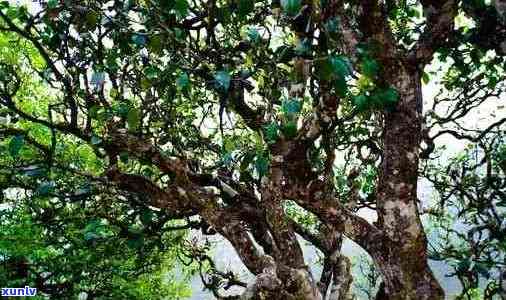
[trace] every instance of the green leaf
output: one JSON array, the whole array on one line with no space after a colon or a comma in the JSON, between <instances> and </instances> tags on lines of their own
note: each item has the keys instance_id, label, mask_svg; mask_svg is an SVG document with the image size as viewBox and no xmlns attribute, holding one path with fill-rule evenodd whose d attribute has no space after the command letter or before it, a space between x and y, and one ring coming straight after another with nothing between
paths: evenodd
<instances>
[{"instance_id":1,"label":"green leaf","mask_svg":"<svg viewBox=\"0 0 506 300\"><path fill-rule=\"evenodd\" d=\"M96 87L100 87L104 84L105 80L105 73L103 72L94 72L92 75L90 82L92 84L96 86Z\"/></svg>"},{"instance_id":2,"label":"green leaf","mask_svg":"<svg viewBox=\"0 0 506 300\"><path fill-rule=\"evenodd\" d=\"M301 111L302 107L302 105L300 101L295 98L291 98L289 99L283 100L281 108L283 113L288 116L293 116L297 114Z\"/></svg>"},{"instance_id":3,"label":"green leaf","mask_svg":"<svg viewBox=\"0 0 506 300\"><path fill-rule=\"evenodd\" d=\"M147 42L147 35L143 33L136 33L132 35L132 40L134 43L135 44L139 46L144 46Z\"/></svg>"},{"instance_id":4,"label":"green leaf","mask_svg":"<svg viewBox=\"0 0 506 300\"><path fill-rule=\"evenodd\" d=\"M147 209L145 211L144 209L140 215L140 219L141 221L144 225L148 225L151 224L153 220L153 216L154 216L152 211Z\"/></svg>"},{"instance_id":5,"label":"green leaf","mask_svg":"<svg viewBox=\"0 0 506 300\"><path fill-rule=\"evenodd\" d=\"M185 31L181 30L182 29L175 27L177 28L173 28L174 34L176 38L176 40L181 41L182 41L185 36Z\"/></svg>"},{"instance_id":6,"label":"green leaf","mask_svg":"<svg viewBox=\"0 0 506 300\"><path fill-rule=\"evenodd\" d=\"M128 164L129 158L129 153L127 151L123 151L119 153L119 157L121 162L126 164L127 162Z\"/></svg>"},{"instance_id":7,"label":"green leaf","mask_svg":"<svg viewBox=\"0 0 506 300\"><path fill-rule=\"evenodd\" d=\"M112 71L117 71L119 70L119 66L117 60L116 62L117 56L115 55L108 55L106 58L106 68Z\"/></svg>"},{"instance_id":8,"label":"green leaf","mask_svg":"<svg viewBox=\"0 0 506 300\"><path fill-rule=\"evenodd\" d=\"M327 32L332 33L337 32L339 23L338 19L336 17L332 17L325 22L324 27L325 28Z\"/></svg>"},{"instance_id":9,"label":"green leaf","mask_svg":"<svg viewBox=\"0 0 506 300\"><path fill-rule=\"evenodd\" d=\"M297 134L297 125L295 121L288 121L283 125L282 130L284 136L289 139L295 137Z\"/></svg>"},{"instance_id":10,"label":"green leaf","mask_svg":"<svg viewBox=\"0 0 506 300\"><path fill-rule=\"evenodd\" d=\"M261 39L261 37L257 29L253 27L249 27L247 31L247 35L249 40L253 43L258 43Z\"/></svg>"},{"instance_id":11,"label":"green leaf","mask_svg":"<svg viewBox=\"0 0 506 300\"><path fill-rule=\"evenodd\" d=\"M315 67L316 75L321 79L326 80L330 80L333 74L333 71L332 66L329 59L325 58L326 59L317 59L315 63Z\"/></svg>"},{"instance_id":12,"label":"green leaf","mask_svg":"<svg viewBox=\"0 0 506 300\"><path fill-rule=\"evenodd\" d=\"M236 149L235 140L228 138L225 137L223 144L223 149L227 152L232 152Z\"/></svg>"},{"instance_id":13,"label":"green leaf","mask_svg":"<svg viewBox=\"0 0 506 300\"><path fill-rule=\"evenodd\" d=\"M357 108L359 111L363 111L367 109L368 105L368 100L366 95L362 94L359 95L354 97L353 98L353 103Z\"/></svg>"},{"instance_id":14,"label":"green leaf","mask_svg":"<svg viewBox=\"0 0 506 300\"><path fill-rule=\"evenodd\" d=\"M240 18L243 18L253 11L254 7L254 0L239 0L238 5L238 14Z\"/></svg>"},{"instance_id":15,"label":"green leaf","mask_svg":"<svg viewBox=\"0 0 506 300\"><path fill-rule=\"evenodd\" d=\"M140 86L143 91L147 90L147 89L151 88L152 84L152 82L146 78L141 78Z\"/></svg>"},{"instance_id":16,"label":"green leaf","mask_svg":"<svg viewBox=\"0 0 506 300\"><path fill-rule=\"evenodd\" d=\"M42 183L41 183L36 190L36 194L40 196L47 196L50 192L54 190L55 186L55 182L53 181L47 181Z\"/></svg>"},{"instance_id":17,"label":"green leaf","mask_svg":"<svg viewBox=\"0 0 506 300\"><path fill-rule=\"evenodd\" d=\"M344 97L346 94L348 90L348 87L345 79L341 77L339 77L334 81L334 85L337 93L340 97Z\"/></svg>"},{"instance_id":18,"label":"green leaf","mask_svg":"<svg viewBox=\"0 0 506 300\"><path fill-rule=\"evenodd\" d=\"M189 78L188 74L183 72L179 76L176 80L176 84L180 89L184 90L188 88L190 84Z\"/></svg>"},{"instance_id":19,"label":"green leaf","mask_svg":"<svg viewBox=\"0 0 506 300\"><path fill-rule=\"evenodd\" d=\"M456 271L461 274L467 271L468 271L471 266L471 259L468 257L465 258L457 263L457 266Z\"/></svg>"},{"instance_id":20,"label":"green leaf","mask_svg":"<svg viewBox=\"0 0 506 300\"><path fill-rule=\"evenodd\" d=\"M486 265L483 263L476 263L474 267L474 270L478 272L482 277L487 279L490 278L490 271L489 273L490 267Z\"/></svg>"},{"instance_id":21,"label":"green leaf","mask_svg":"<svg viewBox=\"0 0 506 300\"><path fill-rule=\"evenodd\" d=\"M255 168L259 176L259 178L261 178L267 174L269 167L269 160L263 155L258 155L255 161Z\"/></svg>"},{"instance_id":22,"label":"green leaf","mask_svg":"<svg viewBox=\"0 0 506 300\"><path fill-rule=\"evenodd\" d=\"M369 58L366 58L362 61L361 66L361 73L370 78L372 78L376 77L378 73L380 68L378 63L373 59Z\"/></svg>"},{"instance_id":23,"label":"green leaf","mask_svg":"<svg viewBox=\"0 0 506 300\"><path fill-rule=\"evenodd\" d=\"M278 125L274 122L272 122L264 126L264 130L266 141L269 143L274 143L278 138L279 137L278 132Z\"/></svg>"},{"instance_id":24,"label":"green leaf","mask_svg":"<svg viewBox=\"0 0 506 300\"><path fill-rule=\"evenodd\" d=\"M149 177L153 176L154 173L153 168L149 167L145 166L147 167L145 167L141 170L141 174L144 176Z\"/></svg>"},{"instance_id":25,"label":"green leaf","mask_svg":"<svg viewBox=\"0 0 506 300\"><path fill-rule=\"evenodd\" d=\"M342 78L343 78L351 74L351 65L347 58L343 56L331 56L329 59L332 70L333 73L338 76Z\"/></svg>"},{"instance_id":26,"label":"green leaf","mask_svg":"<svg viewBox=\"0 0 506 300\"><path fill-rule=\"evenodd\" d=\"M136 235L135 237L131 237L131 238L127 240L127 243L128 247L135 249L138 249L142 247L144 243L144 240L142 236L140 235Z\"/></svg>"},{"instance_id":27,"label":"green leaf","mask_svg":"<svg viewBox=\"0 0 506 300\"><path fill-rule=\"evenodd\" d=\"M113 104L112 110L114 113L115 114L122 117L126 117L130 108L129 104L125 102L117 102Z\"/></svg>"},{"instance_id":28,"label":"green leaf","mask_svg":"<svg viewBox=\"0 0 506 300\"><path fill-rule=\"evenodd\" d=\"M60 1L57 0L51 0L47 1L47 6L49 9L53 9L57 7L58 6L58 2Z\"/></svg>"},{"instance_id":29,"label":"green leaf","mask_svg":"<svg viewBox=\"0 0 506 300\"><path fill-rule=\"evenodd\" d=\"M397 91L394 88L390 87L381 92L381 97L382 99L384 104L387 105L396 104L399 99L399 95Z\"/></svg>"},{"instance_id":30,"label":"green leaf","mask_svg":"<svg viewBox=\"0 0 506 300\"><path fill-rule=\"evenodd\" d=\"M420 12L415 8L408 8L407 11L407 16L410 17L414 17L419 18L420 16Z\"/></svg>"},{"instance_id":31,"label":"green leaf","mask_svg":"<svg viewBox=\"0 0 506 300\"><path fill-rule=\"evenodd\" d=\"M275 54L277 58L277 62L282 63L287 63L291 61L295 56L296 54L294 48L286 45L283 45L275 49Z\"/></svg>"},{"instance_id":32,"label":"green leaf","mask_svg":"<svg viewBox=\"0 0 506 300\"><path fill-rule=\"evenodd\" d=\"M281 5L285 13L290 16L294 16L298 14L301 8L301 0L281 0Z\"/></svg>"},{"instance_id":33,"label":"green leaf","mask_svg":"<svg viewBox=\"0 0 506 300\"><path fill-rule=\"evenodd\" d=\"M162 41L160 35L152 35L154 36L150 36L150 38L148 42L148 46L149 48L152 52L160 54L163 48Z\"/></svg>"},{"instance_id":34,"label":"green leaf","mask_svg":"<svg viewBox=\"0 0 506 300\"><path fill-rule=\"evenodd\" d=\"M312 46L312 40L307 38L302 38L304 39L299 39L296 44L296 46L294 50L297 55L302 55L309 54Z\"/></svg>"},{"instance_id":35,"label":"green leaf","mask_svg":"<svg viewBox=\"0 0 506 300\"><path fill-rule=\"evenodd\" d=\"M216 86L219 90L224 91L228 91L228 90L230 86L231 78L230 74L226 71L218 71L217 73L216 71L215 78Z\"/></svg>"},{"instance_id":36,"label":"green leaf","mask_svg":"<svg viewBox=\"0 0 506 300\"><path fill-rule=\"evenodd\" d=\"M422 77L422 79L421 77L423 83L426 84L428 84L430 81L430 77L428 73L424 72L423 71Z\"/></svg>"},{"instance_id":37,"label":"green leaf","mask_svg":"<svg viewBox=\"0 0 506 300\"><path fill-rule=\"evenodd\" d=\"M75 195L85 195L89 194L92 190L92 188L90 184L88 183L84 185L83 185L78 189L76 190Z\"/></svg>"},{"instance_id":38,"label":"green leaf","mask_svg":"<svg viewBox=\"0 0 506 300\"><path fill-rule=\"evenodd\" d=\"M315 68L318 76L322 79L327 80L332 80L330 79L335 78L343 80L352 73L352 69L351 64L347 58L343 56L335 56L333 55L329 57L330 58L317 60Z\"/></svg>"},{"instance_id":39,"label":"green leaf","mask_svg":"<svg viewBox=\"0 0 506 300\"><path fill-rule=\"evenodd\" d=\"M491 89L495 89L497 85L498 82L500 81L498 77L493 76L489 76L488 79L487 87Z\"/></svg>"},{"instance_id":40,"label":"green leaf","mask_svg":"<svg viewBox=\"0 0 506 300\"><path fill-rule=\"evenodd\" d=\"M159 69L154 66L150 66L145 69L144 73L147 79L154 80L158 78L159 73Z\"/></svg>"},{"instance_id":41,"label":"green leaf","mask_svg":"<svg viewBox=\"0 0 506 300\"><path fill-rule=\"evenodd\" d=\"M93 232L85 232L84 235L84 240L89 242L90 241L96 240L97 239L101 237L97 234Z\"/></svg>"},{"instance_id":42,"label":"green leaf","mask_svg":"<svg viewBox=\"0 0 506 300\"><path fill-rule=\"evenodd\" d=\"M12 6L8 7L7 14L10 18L20 20L18 21L24 22L27 20L28 16L28 12L26 6L16 5L10 5Z\"/></svg>"},{"instance_id":43,"label":"green leaf","mask_svg":"<svg viewBox=\"0 0 506 300\"><path fill-rule=\"evenodd\" d=\"M233 157L231 152L225 152L222 156L220 160L222 166L223 165L227 166L230 165L233 161Z\"/></svg>"},{"instance_id":44,"label":"green leaf","mask_svg":"<svg viewBox=\"0 0 506 300\"><path fill-rule=\"evenodd\" d=\"M141 118L141 114L140 110L134 107L131 107L127 115L127 119L128 127L130 131L134 131L139 127Z\"/></svg>"},{"instance_id":45,"label":"green leaf","mask_svg":"<svg viewBox=\"0 0 506 300\"><path fill-rule=\"evenodd\" d=\"M100 19L100 14L94 11L91 11L87 13L85 19L86 23L86 29L88 30L92 30L97 26L98 22Z\"/></svg>"},{"instance_id":46,"label":"green leaf","mask_svg":"<svg viewBox=\"0 0 506 300\"><path fill-rule=\"evenodd\" d=\"M230 10L228 6L223 6L225 7L218 7L215 9L216 17L217 21L223 25L228 25L226 24L230 23L231 18L231 14Z\"/></svg>"},{"instance_id":47,"label":"green leaf","mask_svg":"<svg viewBox=\"0 0 506 300\"><path fill-rule=\"evenodd\" d=\"M90 12L86 14L86 24L90 29L95 28L98 23L100 15L96 12L94 11L90 11Z\"/></svg>"},{"instance_id":48,"label":"green leaf","mask_svg":"<svg viewBox=\"0 0 506 300\"><path fill-rule=\"evenodd\" d=\"M8 149L11 156L16 157L18 156L20 151L24 144L24 136L22 135L16 135L10 140Z\"/></svg>"},{"instance_id":49,"label":"green leaf","mask_svg":"<svg viewBox=\"0 0 506 300\"><path fill-rule=\"evenodd\" d=\"M176 0L175 3L175 9L180 16L183 17L187 16L188 14L189 5L187 0Z\"/></svg>"},{"instance_id":50,"label":"green leaf","mask_svg":"<svg viewBox=\"0 0 506 300\"><path fill-rule=\"evenodd\" d=\"M117 98L117 97L119 94L118 90L115 88L111 88L110 93L109 91L109 96L114 99Z\"/></svg>"},{"instance_id":51,"label":"green leaf","mask_svg":"<svg viewBox=\"0 0 506 300\"><path fill-rule=\"evenodd\" d=\"M102 139L96 135L92 135L91 140L91 144L96 145L100 144L102 141Z\"/></svg>"}]
</instances>

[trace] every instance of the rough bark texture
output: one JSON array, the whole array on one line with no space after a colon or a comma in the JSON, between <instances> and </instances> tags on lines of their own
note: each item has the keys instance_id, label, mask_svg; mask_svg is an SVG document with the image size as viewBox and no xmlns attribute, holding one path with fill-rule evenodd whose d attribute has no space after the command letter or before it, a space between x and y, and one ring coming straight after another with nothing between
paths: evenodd
<instances>
[{"instance_id":1,"label":"rough bark texture","mask_svg":"<svg viewBox=\"0 0 506 300\"><path fill-rule=\"evenodd\" d=\"M384 137L384 153L378 195L378 206L379 216L378 225L382 228L389 239L377 259L377 263L383 275L386 298L380 299L443 299L443 292L427 264L427 242L419 216L418 207L417 191L419 150L422 119L421 111L422 99L420 80L416 70L411 72L400 67L393 77L394 83L401 95L401 100L396 110L385 114Z\"/></svg>"}]
</instances>

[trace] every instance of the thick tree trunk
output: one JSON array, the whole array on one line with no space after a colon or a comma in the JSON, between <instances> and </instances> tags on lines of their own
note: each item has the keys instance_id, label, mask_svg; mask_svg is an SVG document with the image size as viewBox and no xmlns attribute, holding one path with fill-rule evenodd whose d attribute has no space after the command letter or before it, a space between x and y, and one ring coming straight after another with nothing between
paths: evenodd
<instances>
[{"instance_id":1,"label":"thick tree trunk","mask_svg":"<svg viewBox=\"0 0 506 300\"><path fill-rule=\"evenodd\" d=\"M263 269L262 273L258 274L253 282L249 284L245 291L239 298L241 300L268 300L272 299L287 300L322 300L322 297L310 272L306 268L299 269L295 269L283 267L284 270L280 270L277 264L271 256L263 256ZM280 278L279 273L284 273L283 278Z\"/></svg>"},{"instance_id":2,"label":"thick tree trunk","mask_svg":"<svg viewBox=\"0 0 506 300\"><path fill-rule=\"evenodd\" d=\"M444 299L444 294L439 284L435 279L426 261L426 255L420 256L417 254L425 252L425 247L420 247L419 253L408 251L403 252L397 247L393 247L389 249L385 249L388 254L383 257L378 257L375 259L381 272L384 285L381 286L383 290L379 291L376 300L433 300ZM416 252L416 249L411 250Z\"/></svg>"},{"instance_id":3,"label":"thick tree trunk","mask_svg":"<svg viewBox=\"0 0 506 300\"><path fill-rule=\"evenodd\" d=\"M384 286L384 296L380 299L405 300L434 300L443 299L444 294L440 286L434 277L427 263L427 246L426 237L419 216L417 204L418 157L421 138L420 134L422 122L422 95L419 72L415 70L408 70L400 64L396 68L392 67L390 81L400 93L400 100L396 108L385 113L384 136L384 152L380 180L378 188L378 225L383 228L385 234L388 238L388 242L383 242L378 252L372 255L383 276Z\"/></svg>"}]
</instances>

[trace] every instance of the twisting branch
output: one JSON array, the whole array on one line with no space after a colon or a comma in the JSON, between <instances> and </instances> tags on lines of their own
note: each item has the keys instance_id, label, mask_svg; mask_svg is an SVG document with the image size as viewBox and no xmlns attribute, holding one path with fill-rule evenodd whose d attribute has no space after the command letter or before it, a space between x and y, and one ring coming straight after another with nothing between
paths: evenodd
<instances>
[{"instance_id":1,"label":"twisting branch","mask_svg":"<svg viewBox=\"0 0 506 300\"><path fill-rule=\"evenodd\" d=\"M439 47L443 45L450 36L453 30L454 22L457 12L457 4L455 0L447 0L443 1L435 0L422 0L423 9L427 22L427 26L425 30L416 45L409 53L409 59L414 63L423 66L431 61L434 53Z\"/></svg>"}]
</instances>

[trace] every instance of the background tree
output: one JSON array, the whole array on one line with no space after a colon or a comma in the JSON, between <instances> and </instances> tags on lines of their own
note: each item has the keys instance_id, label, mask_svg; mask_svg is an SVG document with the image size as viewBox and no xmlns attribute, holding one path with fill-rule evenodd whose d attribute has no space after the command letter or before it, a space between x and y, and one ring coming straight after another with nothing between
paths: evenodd
<instances>
[{"instance_id":1,"label":"background tree","mask_svg":"<svg viewBox=\"0 0 506 300\"><path fill-rule=\"evenodd\" d=\"M110 194L108 185L99 187L90 183L86 176L74 176L73 167L95 174L101 169L101 159L97 158L90 147L67 139L61 144L51 149L53 139L50 129L43 125L19 119L2 110L0 135L13 137L1 142L0 181L2 204L0 208L0 287L23 286L37 287L41 300L45 294L58 299L72 299L85 292L88 299L162 299L166 297L177 299L188 296L190 292L182 275L177 281L172 270L176 264L177 256L183 254L182 247L186 225L169 222L162 214L147 209L138 198L131 195ZM25 111L38 112L47 110L47 90L44 83L29 76L24 69L16 74L23 77L23 87L17 92L17 98ZM41 58L31 44L14 38L10 34L1 33L0 40L2 61L22 68L25 58L37 64L41 62ZM49 170L44 161L49 153L61 163L61 168ZM38 95L38 102L30 99L32 94Z\"/></svg>"},{"instance_id":2,"label":"background tree","mask_svg":"<svg viewBox=\"0 0 506 300\"><path fill-rule=\"evenodd\" d=\"M348 299L350 283L349 260L340 253L343 236L353 240L370 255L383 279L376 299L443 299L443 292L427 264L427 238L420 219L421 211L417 195L420 159L434 158L435 141L444 134L480 142L502 133L504 118L476 132L460 124L464 116L504 89L505 20L500 1L429 1L311 1L293 0L271 1L189 1L185 0L107 1L50 1L33 13L4 1L0 5L0 29L13 43L28 43L36 54L17 61L2 56L1 69L0 104L9 121L2 125L4 151L10 155L2 169L7 187L55 189L61 203L69 203L82 183L102 192L102 197L86 197L84 202L91 207L108 198L114 208L103 212L102 218L113 224L125 216L113 213L123 203L137 214L147 211L157 216L153 233L160 234L167 222L184 222L184 227L198 228L207 234L218 233L230 242L255 279L248 283L240 282L232 273L220 271L197 247L188 248L191 259L206 263L211 275L203 280L217 298L268 299ZM448 97L436 99L433 104L447 106L446 115L434 108L424 115L421 85L430 78L423 68L433 60L435 53L450 66L446 73ZM494 201L482 195L504 188L504 159L487 159L487 178L496 178L475 195L454 194L467 205L480 198L490 203L478 213L489 218ZM324 253L322 278L314 278L304 260L297 233ZM97 162L93 167L70 163L66 147L86 147ZM356 214L364 206L374 210L378 219L372 223ZM245 289L240 295L223 296L222 291L235 285ZM35 178L18 171L28 166L43 171ZM32 80L46 87L46 94L30 88ZM38 204L39 214L49 210ZM120 233L111 229L114 238Z\"/></svg>"},{"instance_id":3,"label":"background tree","mask_svg":"<svg viewBox=\"0 0 506 300\"><path fill-rule=\"evenodd\" d=\"M15 209L1 212L0 273L0 284L5 287L31 286L37 288L38 299L48 299L43 295L50 295L52 299L77 299L79 295L86 295L86 299L182 299L192 295L182 276L177 278L172 270L176 267L177 248L174 240L181 237L173 236L160 239L159 244L172 245L170 251L163 247L156 247L156 239L145 233L148 229L141 230L127 224L113 225L102 219L91 219L89 209L84 213L82 207L71 204L61 207L50 205L46 201L45 205L41 205L46 218L41 220L33 220L29 209ZM66 210L57 217L48 215L55 210ZM81 211L76 215L75 210Z\"/></svg>"},{"instance_id":4,"label":"background tree","mask_svg":"<svg viewBox=\"0 0 506 300\"><path fill-rule=\"evenodd\" d=\"M97 158L90 147L67 139L63 144L51 150L52 136L49 128L41 124L18 120L2 108L0 135L14 137L3 141L0 146L1 156L0 184L2 205L0 205L0 287L27 286L37 287L41 300L45 294L58 299L73 299L84 292L88 299L177 299L189 296L191 292L185 282L188 274L183 274L176 279L174 271L178 257L185 254L182 247L188 225L170 221L161 213L147 209L140 199L128 194L122 195L110 193L107 184L101 187L91 184L86 176L74 176L73 168L85 170L91 174L98 174L102 164L101 159ZM42 59L30 43L17 39L12 34L0 33L0 54L2 61L22 68L24 59L40 64ZM24 86L16 95L25 110L33 112L47 111L47 88L43 82L30 76L23 70L16 74L23 77ZM40 153L47 155L52 151L63 167L49 171ZM38 102L30 99L32 94L38 94ZM184 271L193 271L192 267Z\"/></svg>"}]
</instances>

